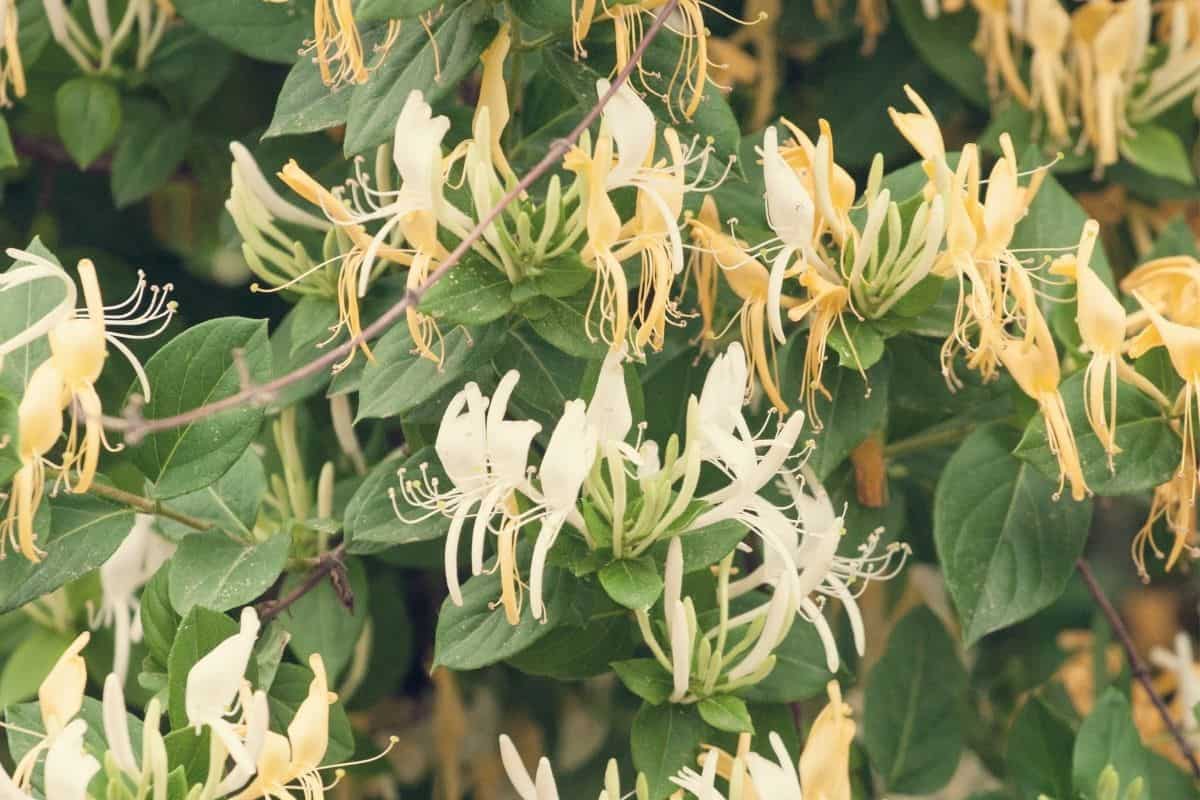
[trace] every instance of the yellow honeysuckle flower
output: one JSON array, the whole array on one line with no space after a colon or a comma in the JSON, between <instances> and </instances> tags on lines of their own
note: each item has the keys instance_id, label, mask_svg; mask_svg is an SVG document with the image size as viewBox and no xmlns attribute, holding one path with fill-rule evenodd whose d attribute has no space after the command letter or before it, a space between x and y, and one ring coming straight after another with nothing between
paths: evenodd
<instances>
[{"instance_id":1,"label":"yellow honeysuckle flower","mask_svg":"<svg viewBox=\"0 0 1200 800\"><path fill-rule=\"evenodd\" d=\"M19 18L15 0L0 0L0 44L3 48L4 54L3 62L0 66L0 107L7 107L11 105L11 100L8 95L8 88L11 84L13 94L18 98L24 97L26 92L26 79L18 40Z\"/></svg>"},{"instance_id":2,"label":"yellow honeysuckle flower","mask_svg":"<svg viewBox=\"0 0 1200 800\"><path fill-rule=\"evenodd\" d=\"M779 147L780 155L797 173L816 205L814 233L814 247L827 229L837 244L843 245L850 233L849 211L856 197L855 182L848 172L835 162L832 129L825 119L818 120L819 130L818 141L814 144L806 134L788 120L782 118L781 123L793 134L793 140Z\"/></svg>"},{"instance_id":3,"label":"yellow honeysuckle flower","mask_svg":"<svg viewBox=\"0 0 1200 800\"><path fill-rule=\"evenodd\" d=\"M840 327L858 365L858 370L865 383L867 379L856 352L843 315L848 310L857 315L852 306L850 292L847 287L824 278L814 269L806 269L800 275L798 281L808 290L808 298L789 309L788 316L794 321L800 321L807 317L809 321L809 328L803 372L802 394L806 397L808 415L817 431L823 426L816 408L816 397L818 393L832 400L822 381L828 338L836 324Z\"/></svg>"},{"instance_id":4,"label":"yellow honeysuckle flower","mask_svg":"<svg viewBox=\"0 0 1200 800\"><path fill-rule=\"evenodd\" d=\"M1062 98L1072 79L1063 58L1071 31L1071 17L1057 0L1031 0L1026 28L1028 37L1033 50L1030 67L1032 89L1031 102L1045 113L1051 140L1058 143L1066 142L1069 136L1069 126Z\"/></svg>"},{"instance_id":5,"label":"yellow honeysuckle flower","mask_svg":"<svg viewBox=\"0 0 1200 800\"><path fill-rule=\"evenodd\" d=\"M988 335L994 337L996 354L1025 394L1037 402L1045 422L1048 446L1057 458L1060 474L1059 496L1065 483L1069 482L1073 500L1083 500L1090 492L1083 474L1077 445L1059 388L1061 373L1057 351L1048 325L1037 304L1037 298L1028 275L1018 263L1007 274L1010 290L1019 311L1023 316L1024 335L1014 338L1004 330L1000 321L994 318L986 320Z\"/></svg>"},{"instance_id":6,"label":"yellow honeysuckle flower","mask_svg":"<svg viewBox=\"0 0 1200 800\"><path fill-rule=\"evenodd\" d=\"M1192 558L1200 557L1200 548L1196 547L1200 539L1195 492L1198 478L1196 463L1185 463L1171 478L1154 489L1150 510L1144 523L1132 540L1131 549L1132 559L1143 582L1149 582L1150 577L1145 562L1145 552L1148 546L1157 558L1166 560L1164 567L1169 572L1185 552ZM1159 547L1155 539L1154 526L1162 518L1174 539L1169 551L1165 554Z\"/></svg>"},{"instance_id":7,"label":"yellow honeysuckle flower","mask_svg":"<svg viewBox=\"0 0 1200 800\"><path fill-rule=\"evenodd\" d=\"M1096 150L1096 167L1098 171L1119 161L1118 142L1126 126L1125 115L1126 96L1130 88L1125 74L1128 66L1137 67L1134 57L1137 35L1137 0L1128 0L1099 27L1091 44L1093 62L1096 70L1094 89L1095 95L1095 109L1093 143Z\"/></svg>"},{"instance_id":8,"label":"yellow honeysuckle flower","mask_svg":"<svg viewBox=\"0 0 1200 800\"><path fill-rule=\"evenodd\" d=\"M856 730L851 708L843 701L839 684L831 680L827 685L828 703L818 715L806 739L804 748L799 761L799 773L804 797L816 800L850 800L851 794L849 770L850 749Z\"/></svg>"},{"instance_id":9,"label":"yellow honeysuckle flower","mask_svg":"<svg viewBox=\"0 0 1200 800\"><path fill-rule=\"evenodd\" d=\"M504 64L511 47L511 23L505 22L493 40L480 56L482 67L476 111L476 116L486 111L489 119L489 140L492 162L506 181L517 182L517 177L509 163L501 145L501 139L511 115L508 100L508 90L504 78Z\"/></svg>"},{"instance_id":10,"label":"yellow honeysuckle flower","mask_svg":"<svg viewBox=\"0 0 1200 800\"><path fill-rule=\"evenodd\" d=\"M38 759L41 753L51 748L81 710L87 677L86 663L81 653L90 640L90 632L83 632L66 649L43 680L38 689L38 703L45 734L20 760L15 767L12 776L14 783L23 788L29 788Z\"/></svg>"},{"instance_id":11,"label":"yellow honeysuckle flower","mask_svg":"<svg viewBox=\"0 0 1200 800\"><path fill-rule=\"evenodd\" d=\"M1009 25L1009 0L973 0L973 4L979 13L979 29L973 46L985 62L988 87L994 96L999 94L1001 84L1023 107L1032 108L1032 100L1014 59L1012 36Z\"/></svg>"},{"instance_id":12,"label":"yellow honeysuckle flower","mask_svg":"<svg viewBox=\"0 0 1200 800\"><path fill-rule=\"evenodd\" d=\"M1189 256L1170 256L1148 261L1130 272L1121 280L1120 287L1123 292L1140 296L1157 310L1182 324L1200 326L1200 262ZM1129 326L1139 326L1145 324L1147 318L1145 311L1129 315Z\"/></svg>"},{"instance_id":13,"label":"yellow honeysuckle flower","mask_svg":"<svg viewBox=\"0 0 1200 800\"><path fill-rule=\"evenodd\" d=\"M44 495L46 455L58 442L63 432L63 397L65 390L62 375L52 361L46 360L34 370L18 408L18 430L20 467L12 480L7 514L0 526L0 557L8 542L31 562L39 562L45 553L36 546L37 535L34 529L34 517Z\"/></svg>"},{"instance_id":14,"label":"yellow honeysuckle flower","mask_svg":"<svg viewBox=\"0 0 1200 800\"><path fill-rule=\"evenodd\" d=\"M709 341L719 338L710 327L718 275L723 275L726 282L743 303L735 318L740 324L740 331L747 358L771 403L782 413L788 413L788 407L779 390L774 340L767 329L766 315L770 275L765 266L746 251L746 245L722 231L715 203L708 195L698 217L691 220L692 238L695 244L692 259L692 268L696 277L701 308L705 323L703 338ZM780 297L781 308L793 308L800 302L797 298L785 296Z\"/></svg>"}]
</instances>

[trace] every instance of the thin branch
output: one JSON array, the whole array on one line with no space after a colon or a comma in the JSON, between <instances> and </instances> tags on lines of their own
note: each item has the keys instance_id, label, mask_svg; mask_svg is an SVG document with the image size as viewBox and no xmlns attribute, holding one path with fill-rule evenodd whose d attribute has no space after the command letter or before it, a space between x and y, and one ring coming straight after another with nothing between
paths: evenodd
<instances>
[{"instance_id":1,"label":"thin branch","mask_svg":"<svg viewBox=\"0 0 1200 800\"><path fill-rule=\"evenodd\" d=\"M324 579L345 568L343 559L346 546L344 542L318 558L316 565L310 571L305 580L283 597L263 604L259 610L260 619L265 622L277 616L309 592L316 588ZM349 606L353 606L353 597L350 595Z\"/></svg>"},{"instance_id":2,"label":"thin branch","mask_svg":"<svg viewBox=\"0 0 1200 800\"><path fill-rule=\"evenodd\" d=\"M1132 675L1142 685L1190 768L1194 777L1200 781L1200 764L1192 747L1180 728L1172 718L1164 700L1154 687L1148 667L1137 652L1131 636L1121 618L1095 577L1088 564L1082 557L1076 561L1076 566L1088 589L1123 647L1130 665Z\"/></svg>"},{"instance_id":3,"label":"thin branch","mask_svg":"<svg viewBox=\"0 0 1200 800\"><path fill-rule=\"evenodd\" d=\"M103 484L93 483L89 489L88 493L126 505L138 511L171 520L187 526L199 531L205 531L214 527L212 523L174 510L157 501Z\"/></svg>"},{"instance_id":4,"label":"thin branch","mask_svg":"<svg viewBox=\"0 0 1200 800\"><path fill-rule=\"evenodd\" d=\"M370 341L386 331L405 314L406 310L417 305L425 293L455 266L506 208L520 197L540 178L559 162L583 133L599 118L606 105L628 79L648 47L678 5L679 0L668 0L661 7L625 66L615 77L606 93L600 96L598 102L564 138L554 141L545 156L513 187L505 194L418 288L407 291L404 297L354 337L305 365L260 386L246 387L233 395L182 413L156 419L144 419L137 413L118 418L104 417L105 427L122 432L129 443L135 444L147 435L186 426L219 413L259 403L263 394L270 395L319 373L335 364L363 342Z\"/></svg>"}]
</instances>

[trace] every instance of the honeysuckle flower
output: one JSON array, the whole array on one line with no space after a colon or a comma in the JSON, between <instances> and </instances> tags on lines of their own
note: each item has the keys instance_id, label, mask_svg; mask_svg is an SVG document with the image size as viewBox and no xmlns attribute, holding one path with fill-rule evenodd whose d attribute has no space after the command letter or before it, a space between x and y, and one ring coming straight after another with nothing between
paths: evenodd
<instances>
[{"instance_id":1,"label":"honeysuckle flower","mask_svg":"<svg viewBox=\"0 0 1200 800\"><path fill-rule=\"evenodd\" d=\"M155 792L165 794L168 771L168 762L165 741L159 728L162 711L159 698L152 698L146 706L142 731L142 751L139 759L135 756L130 735L121 678L111 672L105 680L102 705L104 735L114 762L119 770L139 785L149 785L155 787ZM262 701L265 709L265 692Z\"/></svg>"},{"instance_id":2,"label":"honeysuckle flower","mask_svg":"<svg viewBox=\"0 0 1200 800\"><path fill-rule=\"evenodd\" d=\"M235 768L254 770L255 758L248 745L247 739L228 718L233 712L233 702L243 690L244 676L260 627L258 615L252 606L246 606L241 613L238 632L224 640L194 664L188 672L185 688L185 707L188 723L198 734L206 725L235 763Z\"/></svg>"},{"instance_id":3,"label":"honeysuckle flower","mask_svg":"<svg viewBox=\"0 0 1200 800\"><path fill-rule=\"evenodd\" d=\"M814 242L828 230L836 245L843 246L850 232L849 212L856 198L856 184L849 173L834 160L834 146L832 129L825 119L818 119L819 136L815 145L806 134L788 120L783 118L782 123L793 136L793 140L780 147L779 153L800 177L815 203L817 213L814 230ZM819 262L810 265L820 269L823 265Z\"/></svg>"},{"instance_id":4,"label":"honeysuckle flower","mask_svg":"<svg viewBox=\"0 0 1200 800\"><path fill-rule=\"evenodd\" d=\"M19 787L28 788L31 782L34 768L41 753L54 747L63 736L71 737L66 732L81 709L87 677L86 665L81 653L90 639L90 633L84 632L79 635L59 657L40 685L38 691L38 701L44 735L34 746L30 748L15 766L12 779Z\"/></svg>"},{"instance_id":5,"label":"honeysuckle flower","mask_svg":"<svg viewBox=\"0 0 1200 800\"><path fill-rule=\"evenodd\" d=\"M1029 19L1025 30L1032 48L1030 71L1032 88L1031 103L1045 114L1048 132L1053 143L1065 143L1069 136L1069 125L1063 102L1063 96L1072 79L1063 60L1071 30L1071 17L1057 0L1029 0Z\"/></svg>"},{"instance_id":6,"label":"honeysuckle flower","mask_svg":"<svg viewBox=\"0 0 1200 800\"><path fill-rule=\"evenodd\" d=\"M507 735L501 735L499 741L502 763L511 784L521 800L560 800L551 765L548 759L544 757L540 758L535 775L531 776L522 761L520 755L512 741Z\"/></svg>"},{"instance_id":7,"label":"honeysuckle flower","mask_svg":"<svg viewBox=\"0 0 1200 800\"><path fill-rule=\"evenodd\" d=\"M1184 325L1200 326L1200 262L1189 256L1171 256L1151 260L1134 269L1121 280L1120 285L1122 292L1139 296L1161 313ZM1129 315L1127 323L1130 328L1143 326L1148 318L1145 311Z\"/></svg>"},{"instance_id":8,"label":"honeysuckle flower","mask_svg":"<svg viewBox=\"0 0 1200 800\"><path fill-rule=\"evenodd\" d=\"M765 266L747 251L744 243L723 232L715 203L710 196L706 196L700 214L691 221L692 237L695 244L692 261L701 300L701 308L708 329L703 335L710 339L717 338L711 329L711 310L705 311L707 299L715 294L715 284L721 276L744 303L734 319L739 322L742 341L746 349L745 353L768 398L781 413L786 413L789 407L779 391L774 349L775 341L767 330L769 308L794 308L800 299L781 294L772 304L771 293L772 277Z\"/></svg>"},{"instance_id":9,"label":"honeysuckle flower","mask_svg":"<svg viewBox=\"0 0 1200 800\"><path fill-rule=\"evenodd\" d=\"M286 737L267 730L258 759L257 771L253 781L236 796L236 800L251 800L262 797L292 797L288 787L298 784L305 797L319 797L323 795L323 782L318 770L327 750L329 738L329 705L336 701L337 695L329 691L325 669L320 654L313 654L308 661L314 675L307 694L288 727Z\"/></svg>"},{"instance_id":10,"label":"honeysuckle flower","mask_svg":"<svg viewBox=\"0 0 1200 800\"><path fill-rule=\"evenodd\" d=\"M782 243L782 248L773 258L768 286L768 319L772 333L781 344L785 341L780 312L783 281L793 256L799 253L805 265L815 269L821 260L814 251L816 213L813 201L798 175L779 153L777 130L772 126L765 130L761 152L765 185L765 198L768 223Z\"/></svg>"},{"instance_id":11,"label":"honeysuckle flower","mask_svg":"<svg viewBox=\"0 0 1200 800\"><path fill-rule=\"evenodd\" d=\"M24 97L26 90L25 74L18 41L19 23L18 11L15 0L4 0L0 5L0 45L3 49L3 61L0 65L0 107L9 107L12 102L8 94L8 89L11 84L13 94L18 98Z\"/></svg>"},{"instance_id":12,"label":"honeysuckle flower","mask_svg":"<svg viewBox=\"0 0 1200 800\"><path fill-rule=\"evenodd\" d=\"M1010 29L1008 0L973 0L973 4L979 13L979 29L973 45L985 63L988 87L993 96L999 95L1002 86L1017 102L1028 108L1032 104L1028 90L1021 76L1013 54L1013 35Z\"/></svg>"},{"instance_id":13,"label":"honeysuckle flower","mask_svg":"<svg viewBox=\"0 0 1200 800\"><path fill-rule=\"evenodd\" d=\"M671 782L701 800L727 800L715 787L720 753L714 749L710 749L701 759L701 771L697 772L689 767L685 767L676 775L671 777Z\"/></svg>"},{"instance_id":14,"label":"honeysuckle flower","mask_svg":"<svg viewBox=\"0 0 1200 800\"><path fill-rule=\"evenodd\" d=\"M1084 125L1096 150L1096 168L1099 172L1119 160L1119 140L1126 124L1125 105L1129 86L1126 73L1128 67L1137 67L1134 51L1138 20L1138 0L1130 0L1119 5L1113 14L1099 27L1090 43L1091 58L1095 69L1094 85L1094 115L1087 114L1085 105Z\"/></svg>"},{"instance_id":15,"label":"honeysuckle flower","mask_svg":"<svg viewBox=\"0 0 1200 800\"><path fill-rule=\"evenodd\" d=\"M1160 669L1170 674L1174 682L1174 696L1172 700L1172 707L1176 721L1184 735L1193 743L1200 741L1200 723L1196 716L1196 710L1200 703L1200 664L1196 660L1191 640L1186 633L1179 631L1175 636L1172 651L1162 647L1155 647L1149 654L1150 661Z\"/></svg>"},{"instance_id":16,"label":"honeysuckle flower","mask_svg":"<svg viewBox=\"0 0 1200 800\"><path fill-rule=\"evenodd\" d=\"M799 763L800 779L804 797L814 800L848 800L852 797L849 769L850 750L856 730L851 708L843 702L839 684L831 680L827 685L829 702L818 715L809 731Z\"/></svg>"},{"instance_id":17,"label":"honeysuckle flower","mask_svg":"<svg viewBox=\"0 0 1200 800\"><path fill-rule=\"evenodd\" d=\"M37 535L34 529L34 519L45 490L46 455L57 443L63 432L61 400L65 391L63 378L52 360L46 360L34 370L18 408L18 432L20 467L13 477L9 494L6 517L0 525L0 555L4 554L5 547L9 544L31 562L39 562L45 553L36 545Z\"/></svg>"},{"instance_id":18,"label":"honeysuckle flower","mask_svg":"<svg viewBox=\"0 0 1200 800\"><path fill-rule=\"evenodd\" d=\"M38 319L14 336L0 343L0 364L3 357L20 349L45 335L58 324L73 315L77 300L77 289L75 283L61 266L35 254L24 258L24 251L16 251L16 263L6 272L0 275L0 292L7 291L16 287L44 279L52 279L61 283L64 291L64 298Z\"/></svg>"},{"instance_id":19,"label":"honeysuckle flower","mask_svg":"<svg viewBox=\"0 0 1200 800\"><path fill-rule=\"evenodd\" d=\"M1200 558L1200 532L1196 505L1197 465L1192 462L1182 464L1172 477L1155 488L1152 497L1150 510L1142 527L1132 540L1131 551L1133 561L1143 582L1149 583L1150 577L1145 565L1145 551L1148 546L1159 559L1166 559L1165 567L1168 571L1174 567L1181 555L1187 553L1190 558ZM1164 520L1174 540L1168 552L1164 553L1157 544L1155 536L1155 525L1160 519Z\"/></svg>"},{"instance_id":20,"label":"honeysuckle flower","mask_svg":"<svg viewBox=\"0 0 1200 800\"><path fill-rule=\"evenodd\" d=\"M86 800L88 783L100 769L100 764L96 758L84 751L83 738L87 730L87 722L77 719L69 723L57 737L48 749L44 766L46 800Z\"/></svg>"},{"instance_id":21,"label":"honeysuckle flower","mask_svg":"<svg viewBox=\"0 0 1200 800\"><path fill-rule=\"evenodd\" d=\"M131 644L142 641L141 609L136 594L175 550L174 544L158 535L154 529L154 516L137 513L133 527L117 549L99 570L102 600L98 613L91 621L92 626L112 626L114 634L114 654L113 673L123 682L127 674Z\"/></svg>"},{"instance_id":22,"label":"honeysuckle flower","mask_svg":"<svg viewBox=\"0 0 1200 800\"><path fill-rule=\"evenodd\" d=\"M934 191L943 195L950 192L955 172L949 168L944 142L938 122L928 105L911 86L905 85L904 90L911 103L917 108L917 112L901 112L890 106L888 112L894 125L904 138L909 142L922 158L925 171L929 175Z\"/></svg>"},{"instance_id":23,"label":"honeysuckle flower","mask_svg":"<svg viewBox=\"0 0 1200 800\"><path fill-rule=\"evenodd\" d=\"M853 308L849 289L840 283L826 279L815 270L807 270L797 279L807 291L809 296L789 310L788 317L794 321L809 320L809 331L806 347L801 387L809 416L817 430L823 426L816 405L816 398L819 393L832 401L831 396L822 381L828 338L837 325L843 333L865 384L867 379L851 337L845 323L844 312L856 313Z\"/></svg>"},{"instance_id":24,"label":"honeysuckle flower","mask_svg":"<svg viewBox=\"0 0 1200 800\"><path fill-rule=\"evenodd\" d=\"M168 27L175 17L175 9L168 0L132 0L124 6L122 15L115 25L111 22L107 0L94 0L86 5L87 19L91 24L91 35L83 26L83 19L73 19L63 0L42 0L52 37L85 73L103 72L113 67L115 57L124 50L130 36L136 34L136 43L134 49L135 65L138 70L145 70Z\"/></svg>"}]
</instances>

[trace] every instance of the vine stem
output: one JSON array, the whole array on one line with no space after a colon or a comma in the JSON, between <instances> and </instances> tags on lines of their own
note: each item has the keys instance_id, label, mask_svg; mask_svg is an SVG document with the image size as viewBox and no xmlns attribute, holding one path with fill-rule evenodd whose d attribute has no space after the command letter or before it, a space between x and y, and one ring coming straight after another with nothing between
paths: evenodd
<instances>
[{"instance_id":1,"label":"vine stem","mask_svg":"<svg viewBox=\"0 0 1200 800\"><path fill-rule=\"evenodd\" d=\"M87 493L126 505L138 511L171 520L187 526L199 531L206 531L213 527L211 522L188 515L165 506L161 502L99 483L93 483Z\"/></svg>"},{"instance_id":2,"label":"vine stem","mask_svg":"<svg viewBox=\"0 0 1200 800\"><path fill-rule=\"evenodd\" d=\"M147 435L187 426L222 412L260 403L284 388L317 374L333 365L362 343L374 339L386 331L405 314L406 310L417 305L424 294L454 267L506 208L519 198L540 178L559 162L579 138L598 118L609 101L627 81L648 47L677 7L680 0L668 0L661 7L625 66L616 75L609 88L569 134L553 142L545 156L514 186L505 194L418 288L408 290L402 298L356 336L301 367L261 385L244 387L237 393L179 414L148 420L141 417L139 406L128 407L123 417L103 417L105 427L122 433L126 441L134 446Z\"/></svg>"},{"instance_id":3,"label":"vine stem","mask_svg":"<svg viewBox=\"0 0 1200 800\"><path fill-rule=\"evenodd\" d=\"M343 541L335 548L321 555L302 583L298 585L284 597L262 604L259 610L259 618L264 622L274 618L315 588L326 578L339 569L344 569L344 556L347 545Z\"/></svg>"},{"instance_id":4,"label":"vine stem","mask_svg":"<svg viewBox=\"0 0 1200 800\"><path fill-rule=\"evenodd\" d=\"M1082 557L1076 560L1076 567L1089 591L1124 649L1134 678L1142 685L1189 766L1194 778L1200 780L1200 764L1192 747L1180 728L1172 718L1164 700L1153 686L1150 672L1144 661L1137 652L1131 636L1122 619L1096 578L1089 565Z\"/></svg>"}]
</instances>

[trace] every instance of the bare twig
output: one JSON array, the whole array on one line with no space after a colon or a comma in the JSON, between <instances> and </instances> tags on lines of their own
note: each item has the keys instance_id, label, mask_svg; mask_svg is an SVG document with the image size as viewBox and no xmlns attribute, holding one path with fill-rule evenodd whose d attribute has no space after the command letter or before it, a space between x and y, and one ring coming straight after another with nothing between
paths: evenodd
<instances>
[{"instance_id":1,"label":"bare twig","mask_svg":"<svg viewBox=\"0 0 1200 800\"><path fill-rule=\"evenodd\" d=\"M1200 780L1200 764L1192 747L1180 728L1172 718L1165 702L1153 685L1148 667L1137 652L1132 639L1122 619L1098 582L1090 567L1082 557L1076 560L1076 566L1088 589L1123 647L1130 665L1132 675L1142 685L1190 768L1194 777Z\"/></svg>"},{"instance_id":2,"label":"bare twig","mask_svg":"<svg viewBox=\"0 0 1200 800\"><path fill-rule=\"evenodd\" d=\"M334 576L345 569L343 558L345 553L345 541L333 549L319 557L316 564L310 571L304 581L298 585L286 595L276 600L261 604L259 611L260 619L265 622L277 616L312 590L328 577ZM339 597L348 610L353 611L353 597L346 582L334 577L335 587L338 591Z\"/></svg>"},{"instance_id":3,"label":"bare twig","mask_svg":"<svg viewBox=\"0 0 1200 800\"><path fill-rule=\"evenodd\" d=\"M616 75L607 92L600 96L597 103L564 138L554 141L545 156L513 187L480 220L418 288L406 292L405 296L354 337L305 365L262 385L245 388L230 396L182 413L156 419L141 419L132 415L104 418L104 426L123 433L126 440L134 445L147 435L186 426L219 413L259 403L264 395L268 396L331 367L363 342L374 339L386 331L405 314L406 310L417 305L424 294L455 266L498 216L540 178L559 162L581 135L598 119L604 108L636 68L646 49L678 5L679 0L667 0L660 9L624 68Z\"/></svg>"}]
</instances>

